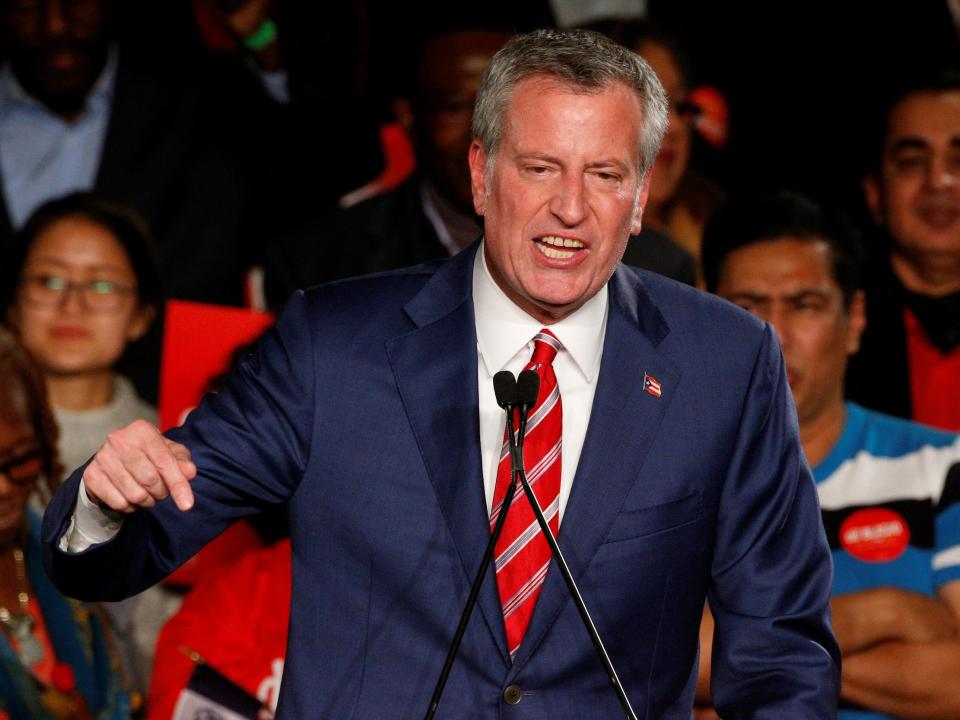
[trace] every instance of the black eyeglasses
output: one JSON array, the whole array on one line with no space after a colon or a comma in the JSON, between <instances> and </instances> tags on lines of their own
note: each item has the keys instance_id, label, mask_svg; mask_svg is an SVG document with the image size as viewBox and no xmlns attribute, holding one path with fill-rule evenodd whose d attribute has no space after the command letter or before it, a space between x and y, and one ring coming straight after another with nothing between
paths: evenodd
<instances>
[{"instance_id":1,"label":"black eyeglasses","mask_svg":"<svg viewBox=\"0 0 960 720\"><path fill-rule=\"evenodd\" d=\"M29 304L41 307L56 307L65 302L71 291L76 291L86 307L94 312L112 312L120 309L127 298L136 292L136 285L117 282L109 280L94 280L82 282L75 282L62 277L46 274L24 275L20 281L22 299Z\"/></svg>"},{"instance_id":2,"label":"black eyeglasses","mask_svg":"<svg viewBox=\"0 0 960 720\"><path fill-rule=\"evenodd\" d=\"M36 448L0 463L0 474L5 476L15 484L26 484L39 478L44 469L44 452L42 448Z\"/></svg>"}]
</instances>

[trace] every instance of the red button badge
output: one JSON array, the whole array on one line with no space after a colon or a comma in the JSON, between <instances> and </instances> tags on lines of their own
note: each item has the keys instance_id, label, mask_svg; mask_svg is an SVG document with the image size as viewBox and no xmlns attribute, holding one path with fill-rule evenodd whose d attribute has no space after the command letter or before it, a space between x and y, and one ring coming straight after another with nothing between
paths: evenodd
<instances>
[{"instance_id":1,"label":"red button badge","mask_svg":"<svg viewBox=\"0 0 960 720\"><path fill-rule=\"evenodd\" d=\"M903 554L909 542L910 532L906 522L902 515L890 509L877 507L860 510L850 515L840 527L840 542L843 548L854 557L865 562L881 563L894 560Z\"/></svg>"}]
</instances>

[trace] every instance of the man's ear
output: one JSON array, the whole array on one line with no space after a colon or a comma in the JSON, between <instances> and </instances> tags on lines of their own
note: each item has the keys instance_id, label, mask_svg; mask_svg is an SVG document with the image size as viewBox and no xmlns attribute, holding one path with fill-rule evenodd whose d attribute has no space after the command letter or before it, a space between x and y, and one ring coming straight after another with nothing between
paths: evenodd
<instances>
[{"instance_id":1,"label":"man's ear","mask_svg":"<svg viewBox=\"0 0 960 720\"><path fill-rule=\"evenodd\" d=\"M640 233L642 225L642 214L648 200L652 173L652 169L645 174L643 179L638 198L633 209L633 215L631 219L631 235L635 236Z\"/></svg>"},{"instance_id":2,"label":"man's ear","mask_svg":"<svg viewBox=\"0 0 960 720\"><path fill-rule=\"evenodd\" d=\"M485 211L487 172L487 155L479 140L474 139L469 150L468 157L471 179L471 186L474 209L478 216L483 216Z\"/></svg>"},{"instance_id":3,"label":"man's ear","mask_svg":"<svg viewBox=\"0 0 960 720\"><path fill-rule=\"evenodd\" d=\"M880 182L875 175L871 174L864 177L862 181L862 187L866 204L870 212L873 222L878 225L883 225L884 221L883 204L881 194Z\"/></svg>"},{"instance_id":4,"label":"man's ear","mask_svg":"<svg viewBox=\"0 0 960 720\"><path fill-rule=\"evenodd\" d=\"M859 350L861 338L866 326L867 320L865 294L862 290L857 290L852 296L847 313L847 345L846 350L848 356L852 356Z\"/></svg>"}]
</instances>

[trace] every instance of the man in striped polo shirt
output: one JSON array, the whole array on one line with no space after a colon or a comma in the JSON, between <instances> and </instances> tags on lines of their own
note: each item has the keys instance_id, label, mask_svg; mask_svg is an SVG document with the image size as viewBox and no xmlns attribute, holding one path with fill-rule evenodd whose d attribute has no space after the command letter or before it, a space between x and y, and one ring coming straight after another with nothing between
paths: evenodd
<instances>
[{"instance_id":1,"label":"man in striped polo shirt","mask_svg":"<svg viewBox=\"0 0 960 720\"><path fill-rule=\"evenodd\" d=\"M823 518L835 565L832 610L834 627L843 655L841 718L922 717L960 717L960 640L956 631L960 618L960 437L873 412L844 400L844 375L848 357L858 349L866 318L855 237L843 225L800 196L782 193L730 203L709 224L703 245L707 288L773 324L779 336L798 413L801 440L817 484ZM889 384L907 382L907 378L890 377Z\"/></svg>"}]
</instances>

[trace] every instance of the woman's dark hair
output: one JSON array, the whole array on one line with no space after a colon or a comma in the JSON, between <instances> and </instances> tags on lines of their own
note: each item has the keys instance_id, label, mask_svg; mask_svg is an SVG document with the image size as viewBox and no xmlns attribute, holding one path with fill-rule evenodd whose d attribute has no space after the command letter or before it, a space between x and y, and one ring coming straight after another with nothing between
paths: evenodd
<instances>
[{"instance_id":1,"label":"woman's dark hair","mask_svg":"<svg viewBox=\"0 0 960 720\"><path fill-rule=\"evenodd\" d=\"M20 276L32 245L45 230L55 223L68 218L84 218L108 230L122 246L129 260L137 281L137 298L140 305L158 309L162 299L162 289L156 247L151 233L144 219L133 208L100 194L91 192L77 192L46 202L35 210L22 228L15 234L10 256L3 271L3 281L0 290L4 312L13 303Z\"/></svg>"},{"instance_id":2,"label":"woman's dark hair","mask_svg":"<svg viewBox=\"0 0 960 720\"><path fill-rule=\"evenodd\" d=\"M45 487L39 488L46 503L61 480L63 469L58 457L57 446L59 431L47 399L47 391L43 375L29 354L9 331L0 328L0 395L8 395L12 405L16 408L18 399L22 401L23 410L41 447Z\"/></svg>"}]
</instances>

